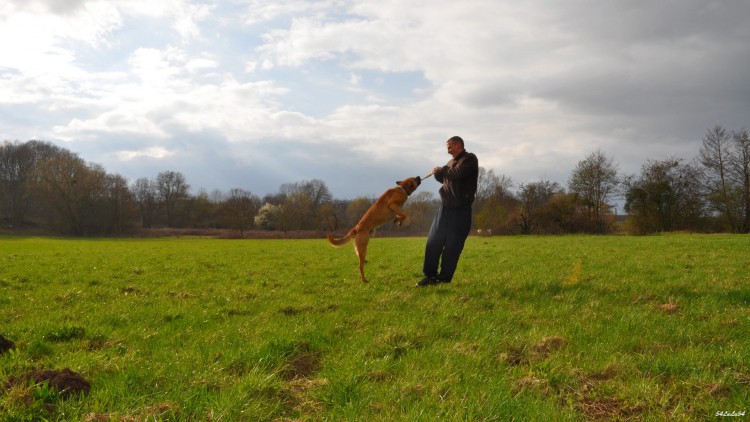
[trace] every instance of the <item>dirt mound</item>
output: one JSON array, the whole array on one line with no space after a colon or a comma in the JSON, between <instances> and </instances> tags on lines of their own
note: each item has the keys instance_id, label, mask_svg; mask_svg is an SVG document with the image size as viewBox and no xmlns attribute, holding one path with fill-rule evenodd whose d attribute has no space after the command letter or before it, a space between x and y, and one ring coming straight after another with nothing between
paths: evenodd
<instances>
[{"instance_id":1,"label":"dirt mound","mask_svg":"<svg viewBox=\"0 0 750 422\"><path fill-rule=\"evenodd\" d=\"M24 375L16 377L11 377L6 384L10 388L17 385L28 385L31 381L36 385L40 385L47 382L49 387L53 389L63 397L67 397L77 394L87 394L90 389L90 382L79 374L67 368L60 371L56 370L37 370L29 372Z\"/></svg>"},{"instance_id":2,"label":"dirt mound","mask_svg":"<svg viewBox=\"0 0 750 422\"><path fill-rule=\"evenodd\" d=\"M306 351L297 355L290 361L288 366L281 371L281 375L283 379L290 380L309 377L319 369L321 358L320 353L313 351Z\"/></svg>"},{"instance_id":3,"label":"dirt mound","mask_svg":"<svg viewBox=\"0 0 750 422\"><path fill-rule=\"evenodd\" d=\"M10 350L15 349L15 344L11 341L7 339L2 335L0 335L0 355L1 355Z\"/></svg>"}]
</instances>

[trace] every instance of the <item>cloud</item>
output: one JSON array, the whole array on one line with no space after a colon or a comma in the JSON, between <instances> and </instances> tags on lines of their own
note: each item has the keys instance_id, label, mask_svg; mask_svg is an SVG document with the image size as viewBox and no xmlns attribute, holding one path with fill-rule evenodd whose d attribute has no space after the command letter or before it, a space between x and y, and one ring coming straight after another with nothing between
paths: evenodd
<instances>
[{"instance_id":1,"label":"cloud","mask_svg":"<svg viewBox=\"0 0 750 422\"><path fill-rule=\"evenodd\" d=\"M345 7L345 2L336 0L326 1L284 0L279 0L271 2L263 0L239 0L238 3L245 5L245 10L243 14L242 21L244 25L252 26L269 22L282 17L303 15L309 13L317 14L322 12L324 13L335 8Z\"/></svg>"},{"instance_id":2,"label":"cloud","mask_svg":"<svg viewBox=\"0 0 750 422\"><path fill-rule=\"evenodd\" d=\"M145 158L149 158L162 159L169 156L174 155L174 152L166 149L162 147L150 147L142 150L132 151L125 150L123 151L119 151L115 154L119 160L126 161L130 161L136 159Z\"/></svg>"},{"instance_id":3,"label":"cloud","mask_svg":"<svg viewBox=\"0 0 750 422\"><path fill-rule=\"evenodd\" d=\"M207 5L199 5L185 4L177 8L175 12L176 17L174 22L173 27L185 43L195 38L201 38L200 22L210 16L214 7Z\"/></svg>"},{"instance_id":4,"label":"cloud","mask_svg":"<svg viewBox=\"0 0 750 422\"><path fill-rule=\"evenodd\" d=\"M602 2L591 0L517 2L485 0L415 2L362 0L201 2L185 0L13 1L0 4L0 37L18 42L0 44L0 110L14 110L0 119L3 136L14 138L30 133L61 142L111 170L132 174L179 165L189 178L206 177L205 188L231 186L235 180L267 180L271 187L300 178L320 178L337 187L336 194L352 197L364 191L378 194L392 178L417 174L448 160L443 141L453 135L462 135L483 166L521 182L546 177L565 183L575 163L597 148L614 157L624 171L635 171L648 158L696 155L703 132L717 123L735 130L747 125L750 91L745 74L750 62L746 17L750 15L750 3L692 0L677 2Z\"/></svg>"},{"instance_id":5,"label":"cloud","mask_svg":"<svg viewBox=\"0 0 750 422\"><path fill-rule=\"evenodd\" d=\"M285 89L277 87L273 82L265 81L241 83L230 75L216 72L218 64L211 54L203 52L193 56L181 48L169 47L163 50L148 48L140 48L133 52L128 60L128 71L115 76L110 80L98 79L95 86L85 99L71 99L69 104L78 101L78 107L99 111L87 119L75 118L65 124L55 126L53 130L56 138L70 141L76 139L96 139L102 133L129 133L152 136L156 139L164 139L179 131L197 132L208 129L221 129L231 139L245 138L253 133L264 133L271 129L271 124L278 112L270 99L286 93ZM195 77L206 77L199 84Z\"/></svg>"}]
</instances>

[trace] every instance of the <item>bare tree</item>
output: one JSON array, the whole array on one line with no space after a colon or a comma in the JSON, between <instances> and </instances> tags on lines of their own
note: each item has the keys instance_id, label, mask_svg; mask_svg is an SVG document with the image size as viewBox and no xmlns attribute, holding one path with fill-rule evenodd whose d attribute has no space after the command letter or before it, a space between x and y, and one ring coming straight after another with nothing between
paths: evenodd
<instances>
[{"instance_id":1,"label":"bare tree","mask_svg":"<svg viewBox=\"0 0 750 422\"><path fill-rule=\"evenodd\" d=\"M321 223L321 228L326 231L335 231L338 227L338 222L339 220L336 205L332 202L321 205L318 210L318 219Z\"/></svg>"},{"instance_id":2,"label":"bare tree","mask_svg":"<svg viewBox=\"0 0 750 422\"><path fill-rule=\"evenodd\" d=\"M477 187L477 191L475 197L475 204L491 197L495 196L508 194L509 190L513 185L512 179L504 175L496 176L493 170L489 170L489 171L482 167L479 168Z\"/></svg>"},{"instance_id":3,"label":"bare tree","mask_svg":"<svg viewBox=\"0 0 750 422\"><path fill-rule=\"evenodd\" d=\"M631 176L626 179L626 197L625 210L629 215L629 220L635 232L644 233L701 228L702 220L705 216L704 204L702 192L703 187L700 181L700 170L695 166L688 164L683 164L682 160L673 158L661 161L649 160L643 167L639 176Z\"/></svg>"},{"instance_id":4,"label":"bare tree","mask_svg":"<svg viewBox=\"0 0 750 422\"><path fill-rule=\"evenodd\" d=\"M474 227L484 230L500 229L506 225L509 219L510 210L515 207L517 202L510 190L513 185L512 179L504 175L496 176L492 170L488 171L480 166L479 171L477 192L473 208L474 210Z\"/></svg>"},{"instance_id":5,"label":"bare tree","mask_svg":"<svg viewBox=\"0 0 750 422\"><path fill-rule=\"evenodd\" d=\"M186 183L185 178L181 173L173 171L166 171L158 174L155 183L155 187L157 195L157 199L164 207L166 215L166 222L168 227L173 227L176 222L176 209L179 203L188 197L190 186Z\"/></svg>"},{"instance_id":6,"label":"bare tree","mask_svg":"<svg viewBox=\"0 0 750 422\"><path fill-rule=\"evenodd\" d=\"M116 175L106 174L104 179L105 187L101 215L105 218L103 230L107 233L112 233L119 234L129 230L134 216L134 202L131 193L128 188L126 179L120 175Z\"/></svg>"},{"instance_id":7,"label":"bare tree","mask_svg":"<svg viewBox=\"0 0 750 422\"><path fill-rule=\"evenodd\" d=\"M139 207L140 215L141 227L146 228L150 228L153 223L153 215L155 210L156 200L156 192L154 184L147 178L143 177L136 180L130 188L135 200Z\"/></svg>"},{"instance_id":8,"label":"bare tree","mask_svg":"<svg viewBox=\"0 0 750 422\"><path fill-rule=\"evenodd\" d=\"M725 129L718 125L706 132L699 154L699 160L704 169L704 184L707 191L707 198L712 207L720 216L726 225L731 231L736 232L740 229L738 194L738 185L732 181L732 167L736 160L732 152L732 137Z\"/></svg>"},{"instance_id":9,"label":"bare tree","mask_svg":"<svg viewBox=\"0 0 750 422\"><path fill-rule=\"evenodd\" d=\"M29 218L39 214L39 210L45 208L40 204L33 204L34 199L45 200L41 197L35 198L31 190L36 169L40 162L61 153L61 149L49 143L40 141L29 141L25 143L17 143L4 142L0 147L0 218L5 218L12 226L23 226Z\"/></svg>"},{"instance_id":10,"label":"bare tree","mask_svg":"<svg viewBox=\"0 0 750 422\"><path fill-rule=\"evenodd\" d=\"M741 196L740 202L741 218L740 232L745 233L750 233L750 138L746 129L743 129L737 132L733 132L734 149L735 153L733 160L732 171L736 182L740 188Z\"/></svg>"},{"instance_id":11,"label":"bare tree","mask_svg":"<svg viewBox=\"0 0 750 422\"><path fill-rule=\"evenodd\" d=\"M260 199L256 196L251 194L251 192L238 188L234 188L229 191L221 206L221 221L231 227L240 230L240 236L244 236L244 231L248 229L252 228L255 217L260 207Z\"/></svg>"},{"instance_id":12,"label":"bare tree","mask_svg":"<svg viewBox=\"0 0 750 422\"><path fill-rule=\"evenodd\" d=\"M604 216L610 212L611 207L610 203L618 192L619 181L617 173L617 168L612 159L606 156L599 150L588 155L584 160L579 162L571 175L568 184L569 191L577 195L587 209L590 220L594 223L597 232L602 233L608 230Z\"/></svg>"},{"instance_id":13,"label":"bare tree","mask_svg":"<svg viewBox=\"0 0 750 422\"><path fill-rule=\"evenodd\" d=\"M106 197L106 173L99 165L87 166L83 160L75 154L68 152L64 152L58 156L41 162L37 168L38 184L43 196L49 198L50 207L48 215L53 225L57 226L61 231L80 236L96 231L93 222L97 213L97 202Z\"/></svg>"},{"instance_id":14,"label":"bare tree","mask_svg":"<svg viewBox=\"0 0 750 422\"><path fill-rule=\"evenodd\" d=\"M330 204L332 201L332 196L325 183L317 178L309 181L302 181L294 183L283 184L279 190L284 199L283 199L279 223L282 230L290 230L313 229L324 228L328 223L328 218L320 213L320 207L325 204Z\"/></svg>"},{"instance_id":15,"label":"bare tree","mask_svg":"<svg viewBox=\"0 0 750 422\"><path fill-rule=\"evenodd\" d=\"M543 209L554 195L564 193L562 187L556 182L552 182L548 180L541 180L539 181L520 185L518 195L521 203L520 210L520 223L521 229L524 234L531 234L540 232L540 227L547 225L543 220L544 216Z\"/></svg>"},{"instance_id":16,"label":"bare tree","mask_svg":"<svg viewBox=\"0 0 750 422\"><path fill-rule=\"evenodd\" d=\"M205 189L201 189L196 195L189 196L184 200L185 207L184 209L185 223L194 228L216 228L219 223L219 203L214 202L209 194Z\"/></svg>"}]
</instances>

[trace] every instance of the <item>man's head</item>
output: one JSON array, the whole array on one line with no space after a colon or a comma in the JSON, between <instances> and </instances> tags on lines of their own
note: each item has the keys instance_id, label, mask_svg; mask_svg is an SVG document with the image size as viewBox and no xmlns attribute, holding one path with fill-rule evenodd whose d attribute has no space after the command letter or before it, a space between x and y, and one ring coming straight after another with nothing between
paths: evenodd
<instances>
[{"instance_id":1,"label":"man's head","mask_svg":"<svg viewBox=\"0 0 750 422\"><path fill-rule=\"evenodd\" d=\"M464 151L464 142L462 138L458 136L454 136L448 139L446 143L448 152L451 155L455 158Z\"/></svg>"}]
</instances>

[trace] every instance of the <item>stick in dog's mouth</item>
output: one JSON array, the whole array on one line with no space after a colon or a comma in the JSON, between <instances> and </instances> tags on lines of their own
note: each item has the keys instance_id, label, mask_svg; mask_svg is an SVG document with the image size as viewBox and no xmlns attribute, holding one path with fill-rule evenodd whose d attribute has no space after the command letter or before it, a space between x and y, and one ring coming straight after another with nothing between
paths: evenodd
<instances>
[{"instance_id":1,"label":"stick in dog's mouth","mask_svg":"<svg viewBox=\"0 0 750 422\"><path fill-rule=\"evenodd\" d=\"M423 177L422 176L422 180L426 179L432 176L433 176L433 174L435 173L431 172L430 173Z\"/></svg>"}]
</instances>

